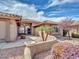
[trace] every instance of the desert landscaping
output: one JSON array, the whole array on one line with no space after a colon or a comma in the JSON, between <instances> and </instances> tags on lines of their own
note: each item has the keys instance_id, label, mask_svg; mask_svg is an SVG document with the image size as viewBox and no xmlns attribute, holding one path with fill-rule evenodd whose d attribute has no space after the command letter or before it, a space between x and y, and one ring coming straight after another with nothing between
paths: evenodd
<instances>
[{"instance_id":1,"label":"desert landscaping","mask_svg":"<svg viewBox=\"0 0 79 59\"><path fill-rule=\"evenodd\" d=\"M59 58L57 59L62 59L63 57L63 55L59 56L56 57L56 54L59 53L60 55L60 52L55 53L57 52L53 52L54 50L52 49L55 49L56 51L57 47L56 49L54 45L58 46L59 47L57 51L60 51L58 50L63 51L60 49L63 49L64 52L64 49L63 48L71 47L69 46L72 45L78 45L79 43L79 42L78 38L75 38L71 37L71 33L75 30L73 28L73 31L70 31L71 28L72 30L72 24L67 27L65 25L65 29L64 27L62 28L61 29L60 24L57 23L52 21L53 22L48 21L42 22L35 22L30 20L30 21L26 19L27 20L21 20L23 19L19 16L20 17L15 16L11 15L13 16L6 16L6 18L5 20L4 18L5 14L4 14L0 16L2 17L1 18L0 22L3 23L3 24L0 25L0 26L3 25L4 23L4 28L3 27L3 26L1 27L0 28L4 29L5 27L6 29L4 30L0 30L0 32L6 31L7 30L7 32L5 32L2 34L0 34L0 35L4 35L1 37L0 38L0 59L49 59L53 58L55 59ZM62 29L69 30L67 33L67 34L62 32L62 31L59 30L64 30ZM75 53L72 58L74 58L72 59L76 58ZM61 26L66 24L62 22L61 24L62 24ZM67 21L65 19L65 22L69 22L71 20ZM73 27L76 26L78 25L73 25ZM6 20L9 19L13 19L10 21L11 20ZM5 24L7 24L7 28L5 25ZM66 42L66 44L65 43L63 44L63 42ZM71 45L68 45L67 44L67 43L70 44ZM16 20L12 20L14 19L18 19ZM5 33L7 34L5 37ZM67 46L65 47L64 45L65 45ZM64 47L62 48L61 48L62 46ZM73 48L77 49L74 47L73 47ZM69 48L68 48L68 49L72 50ZM61 55L63 53L62 51ZM13 17L15 18L10 18ZM8 31L10 30L11 32ZM78 46L77 48L79 49ZM52 30L53 28L53 32ZM6 38L7 36L7 40ZM30 30L27 30L28 29ZM78 32L78 29L77 30ZM76 31L75 32L76 34Z\"/></svg>"},{"instance_id":2,"label":"desert landscaping","mask_svg":"<svg viewBox=\"0 0 79 59\"><path fill-rule=\"evenodd\" d=\"M0 59L79 59L79 1L77 0L44 0L46 1L42 0L0 0Z\"/></svg>"}]
</instances>

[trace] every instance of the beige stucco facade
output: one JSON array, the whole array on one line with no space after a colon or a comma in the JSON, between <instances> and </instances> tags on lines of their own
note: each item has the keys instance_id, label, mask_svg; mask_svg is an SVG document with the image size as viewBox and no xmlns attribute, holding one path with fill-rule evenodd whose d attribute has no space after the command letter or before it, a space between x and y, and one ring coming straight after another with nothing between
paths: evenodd
<instances>
[{"instance_id":1,"label":"beige stucco facade","mask_svg":"<svg viewBox=\"0 0 79 59\"><path fill-rule=\"evenodd\" d=\"M72 35L72 33L79 33L79 25L72 25L74 26L70 26L70 30L69 31L70 35Z\"/></svg>"},{"instance_id":2,"label":"beige stucco facade","mask_svg":"<svg viewBox=\"0 0 79 59\"><path fill-rule=\"evenodd\" d=\"M17 26L15 21L13 20L2 20L4 21L0 21L0 40L11 41L12 41L16 40L17 34Z\"/></svg>"},{"instance_id":3,"label":"beige stucco facade","mask_svg":"<svg viewBox=\"0 0 79 59\"><path fill-rule=\"evenodd\" d=\"M12 41L16 40L17 36L17 25L15 21L14 20L10 20L10 28L9 26L10 29L9 34L10 32L10 36L9 40Z\"/></svg>"},{"instance_id":4,"label":"beige stucco facade","mask_svg":"<svg viewBox=\"0 0 79 59\"><path fill-rule=\"evenodd\" d=\"M16 20L19 20L21 18L17 18L14 16L12 16L8 15L10 16L0 15L0 42L3 41L15 41L17 37L17 25Z\"/></svg>"}]
</instances>

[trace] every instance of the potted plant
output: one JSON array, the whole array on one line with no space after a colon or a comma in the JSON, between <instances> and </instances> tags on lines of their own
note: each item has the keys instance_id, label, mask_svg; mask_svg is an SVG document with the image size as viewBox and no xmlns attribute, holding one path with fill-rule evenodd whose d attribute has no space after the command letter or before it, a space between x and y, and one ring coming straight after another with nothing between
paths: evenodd
<instances>
[{"instance_id":1,"label":"potted plant","mask_svg":"<svg viewBox=\"0 0 79 59\"><path fill-rule=\"evenodd\" d=\"M26 38L26 34L25 33L21 33L20 36L21 39L25 39Z\"/></svg>"}]
</instances>

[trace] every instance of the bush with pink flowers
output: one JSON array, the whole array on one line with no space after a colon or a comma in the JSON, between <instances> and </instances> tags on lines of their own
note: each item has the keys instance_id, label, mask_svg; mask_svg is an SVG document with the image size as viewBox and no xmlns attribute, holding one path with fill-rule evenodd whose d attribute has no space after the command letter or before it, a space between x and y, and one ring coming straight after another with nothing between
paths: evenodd
<instances>
[{"instance_id":1,"label":"bush with pink flowers","mask_svg":"<svg viewBox=\"0 0 79 59\"><path fill-rule=\"evenodd\" d=\"M79 59L79 45L74 45L70 43L65 42L62 42L54 44L52 50L52 54L53 58L51 59Z\"/></svg>"}]
</instances>

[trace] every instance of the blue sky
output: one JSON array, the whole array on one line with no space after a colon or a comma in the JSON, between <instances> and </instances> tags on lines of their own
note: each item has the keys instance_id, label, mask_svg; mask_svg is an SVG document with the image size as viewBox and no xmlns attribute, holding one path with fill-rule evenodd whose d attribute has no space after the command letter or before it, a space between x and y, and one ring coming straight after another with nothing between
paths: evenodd
<instances>
[{"instance_id":1,"label":"blue sky","mask_svg":"<svg viewBox=\"0 0 79 59\"><path fill-rule=\"evenodd\" d=\"M57 21L67 18L65 17L69 17L75 20L79 20L79 0L0 0L0 12L12 13L13 14L21 15L24 17L22 18L37 20L43 21L44 20L53 20Z\"/></svg>"}]
</instances>

